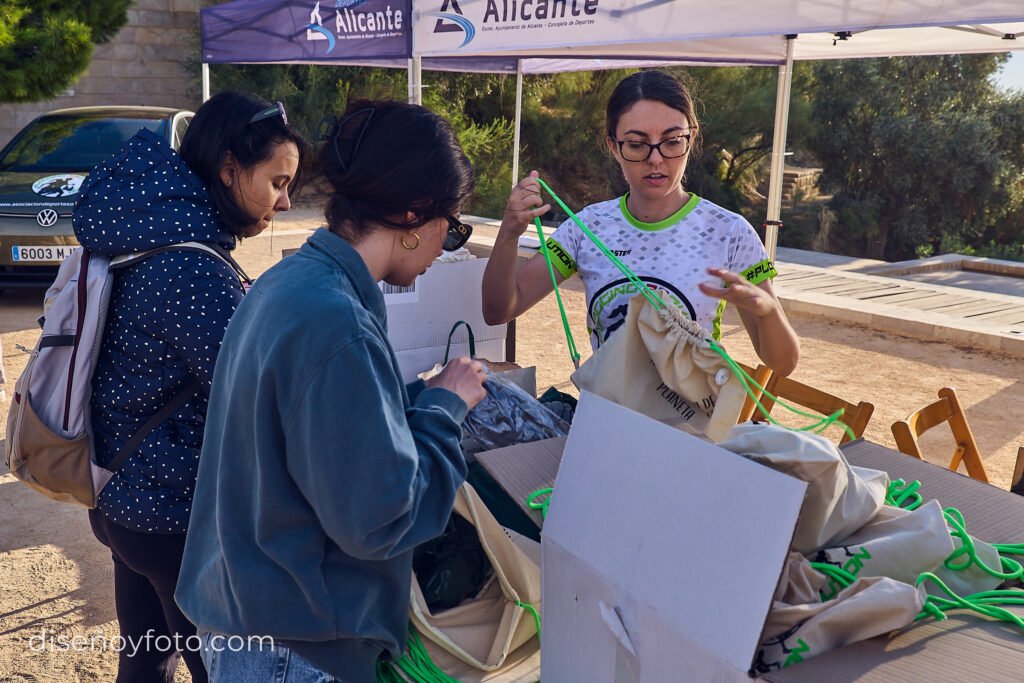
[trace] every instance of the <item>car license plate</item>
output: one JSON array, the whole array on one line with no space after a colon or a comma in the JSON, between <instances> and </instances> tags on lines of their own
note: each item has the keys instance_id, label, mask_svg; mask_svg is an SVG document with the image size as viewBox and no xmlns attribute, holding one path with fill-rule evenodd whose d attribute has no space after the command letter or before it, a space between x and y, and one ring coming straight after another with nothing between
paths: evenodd
<instances>
[{"instance_id":1,"label":"car license plate","mask_svg":"<svg viewBox=\"0 0 1024 683\"><path fill-rule=\"evenodd\" d=\"M54 245L52 246L41 245L37 246L12 246L12 258L14 262L61 262L71 254L77 247L70 245Z\"/></svg>"}]
</instances>

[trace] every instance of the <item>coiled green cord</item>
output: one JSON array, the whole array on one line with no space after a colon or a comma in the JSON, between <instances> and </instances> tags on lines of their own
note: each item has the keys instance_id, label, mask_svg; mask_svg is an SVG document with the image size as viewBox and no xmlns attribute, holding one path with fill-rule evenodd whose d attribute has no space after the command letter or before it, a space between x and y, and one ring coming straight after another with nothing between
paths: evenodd
<instances>
[{"instance_id":1,"label":"coiled green cord","mask_svg":"<svg viewBox=\"0 0 1024 683\"><path fill-rule=\"evenodd\" d=\"M378 683L406 683L406 679L395 669L400 670L417 683L460 683L457 679L451 678L432 661L415 629L410 625L408 631L406 646L406 652L397 660L393 662L378 660L376 673Z\"/></svg>"},{"instance_id":2,"label":"coiled green cord","mask_svg":"<svg viewBox=\"0 0 1024 683\"><path fill-rule=\"evenodd\" d=\"M923 503L923 496L918 492L922 482L916 480L909 483L900 478L890 482L885 499L885 502L891 506L908 510L915 510Z\"/></svg>"}]
</instances>

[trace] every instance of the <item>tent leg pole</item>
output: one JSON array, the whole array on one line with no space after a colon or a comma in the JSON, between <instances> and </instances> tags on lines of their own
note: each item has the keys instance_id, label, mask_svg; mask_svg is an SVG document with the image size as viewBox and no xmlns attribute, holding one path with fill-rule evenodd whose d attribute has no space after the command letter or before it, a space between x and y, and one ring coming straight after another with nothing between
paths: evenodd
<instances>
[{"instance_id":1,"label":"tent leg pole","mask_svg":"<svg viewBox=\"0 0 1024 683\"><path fill-rule=\"evenodd\" d=\"M792 79L795 36L787 36L786 64L779 67L774 134L771 158L771 169L769 185L767 218L765 224L765 245L769 258L774 262L776 254L781 211L781 196Z\"/></svg>"},{"instance_id":2,"label":"tent leg pole","mask_svg":"<svg viewBox=\"0 0 1024 683\"><path fill-rule=\"evenodd\" d=\"M422 105L422 62L420 56L413 56L408 61L408 102L412 104Z\"/></svg>"},{"instance_id":3,"label":"tent leg pole","mask_svg":"<svg viewBox=\"0 0 1024 683\"><path fill-rule=\"evenodd\" d=\"M202 101L205 102L210 99L210 75L209 64L204 62L201 66L202 82Z\"/></svg>"},{"instance_id":4,"label":"tent leg pole","mask_svg":"<svg viewBox=\"0 0 1024 683\"><path fill-rule=\"evenodd\" d=\"M514 125L513 155L512 166L512 186L515 187L519 180L519 155L520 145L523 80L522 61L521 59L517 61L515 106Z\"/></svg>"}]
</instances>

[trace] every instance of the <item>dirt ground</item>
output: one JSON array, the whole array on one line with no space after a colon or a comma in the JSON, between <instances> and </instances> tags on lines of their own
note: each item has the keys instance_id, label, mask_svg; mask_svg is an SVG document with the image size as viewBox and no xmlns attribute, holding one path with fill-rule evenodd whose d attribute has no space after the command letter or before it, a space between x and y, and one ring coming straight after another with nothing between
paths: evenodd
<instances>
[{"instance_id":1,"label":"dirt ground","mask_svg":"<svg viewBox=\"0 0 1024 683\"><path fill-rule=\"evenodd\" d=\"M0 677L0 681L113 681L116 670L116 653L102 647L117 635L112 586L112 565L107 551L92 536L84 509L51 502L21 485L3 470L0 476ZM934 399L939 388L953 385L961 397L992 481L1005 488L1011 476L1017 449L1024 441L1024 358L896 336L819 318L797 317L792 322L802 339L802 360L793 377L854 402L865 400L873 403L876 409L865 435L867 439L893 446L889 424ZM520 319L517 336L518 362L538 367L538 388L552 386L571 391L569 358L553 296ZM28 355L18 346L33 347L37 334L35 323L42 291L8 292L0 298L0 327L8 400ZM289 229L252 239L241 246L238 258L251 275L258 275L280 257L281 249L299 246L317 221L312 217L288 223ZM735 359L755 365L756 359L736 315L727 315L723 342ZM585 337L583 295L578 291L567 291L564 297L579 347L588 356L590 347ZM929 459L944 464L952 452L952 439L928 438ZM0 428L6 421L7 403L0 407ZM182 664L176 681L190 680ZM60 634L66 649L47 638Z\"/></svg>"}]
</instances>

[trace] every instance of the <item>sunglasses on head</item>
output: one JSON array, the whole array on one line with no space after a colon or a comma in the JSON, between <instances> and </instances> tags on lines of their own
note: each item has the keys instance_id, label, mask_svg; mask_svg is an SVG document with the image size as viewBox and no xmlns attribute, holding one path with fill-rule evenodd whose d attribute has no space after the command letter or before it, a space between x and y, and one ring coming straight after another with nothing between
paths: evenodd
<instances>
[{"instance_id":1,"label":"sunglasses on head","mask_svg":"<svg viewBox=\"0 0 1024 683\"><path fill-rule=\"evenodd\" d=\"M279 115L287 126L288 121L286 112L283 104L279 101L272 106L266 109L260 111L253 115L248 122L250 124Z\"/></svg>"},{"instance_id":2,"label":"sunglasses on head","mask_svg":"<svg viewBox=\"0 0 1024 683\"><path fill-rule=\"evenodd\" d=\"M446 218L448 222L448 228L446 237L442 249L449 252L455 251L465 245L471 235L473 230L472 226L461 221L450 214L446 214Z\"/></svg>"}]
</instances>

